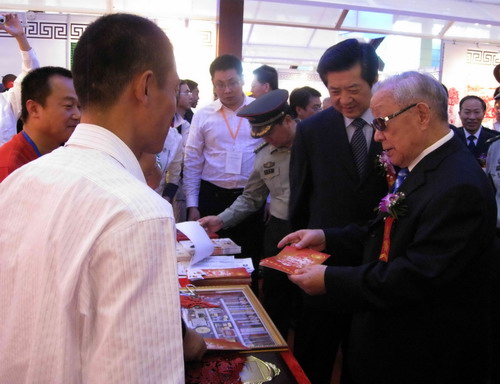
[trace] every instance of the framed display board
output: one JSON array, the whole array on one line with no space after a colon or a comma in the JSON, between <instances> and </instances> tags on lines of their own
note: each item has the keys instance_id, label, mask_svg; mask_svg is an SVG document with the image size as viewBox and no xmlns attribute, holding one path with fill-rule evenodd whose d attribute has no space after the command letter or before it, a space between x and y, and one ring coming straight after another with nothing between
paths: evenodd
<instances>
[{"instance_id":1,"label":"framed display board","mask_svg":"<svg viewBox=\"0 0 500 384\"><path fill-rule=\"evenodd\" d=\"M181 296L182 316L187 326L195 330L204 337L208 349L239 350L272 349L287 348L287 344L251 290L248 286L217 286L211 287L181 288L180 292Z\"/></svg>"}]
</instances>

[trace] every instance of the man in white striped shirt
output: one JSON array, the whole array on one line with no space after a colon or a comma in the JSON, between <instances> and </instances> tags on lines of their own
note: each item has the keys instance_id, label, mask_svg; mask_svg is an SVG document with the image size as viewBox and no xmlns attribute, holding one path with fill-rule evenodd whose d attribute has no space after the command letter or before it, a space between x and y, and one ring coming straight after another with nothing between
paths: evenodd
<instances>
[{"instance_id":1,"label":"man in white striped shirt","mask_svg":"<svg viewBox=\"0 0 500 384\"><path fill-rule=\"evenodd\" d=\"M174 223L171 206L147 185L137 159L142 152L157 153L161 150L175 109L178 81L172 47L167 37L155 24L141 17L123 14L113 14L98 19L85 30L75 50L73 72L75 88L81 102L82 112L81 122L66 145L30 163L11 174L0 186L0 321L0 382L5 383L184 383L181 324L174 244Z\"/></svg>"}]
</instances>

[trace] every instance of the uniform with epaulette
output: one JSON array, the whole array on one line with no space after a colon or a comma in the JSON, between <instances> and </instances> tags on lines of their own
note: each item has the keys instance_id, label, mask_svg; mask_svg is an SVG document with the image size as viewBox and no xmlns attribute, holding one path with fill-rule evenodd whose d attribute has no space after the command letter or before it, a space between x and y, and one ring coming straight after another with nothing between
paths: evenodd
<instances>
[{"instance_id":1,"label":"uniform with epaulette","mask_svg":"<svg viewBox=\"0 0 500 384\"><path fill-rule=\"evenodd\" d=\"M290 232L288 217L290 190L289 179L290 147L278 148L268 143L264 143L255 150L256 154L254 169L243 192L231 206L217 216L224 222L224 228L234 226L246 217L263 206L270 194L270 211L271 219L266 226L264 244L264 257L276 255L279 251L276 246L280 239ZM298 288L288 280L286 273L264 268L263 275L264 307L284 337L287 335L294 304L292 297L298 297ZM237 115L249 119L252 129L251 135L256 138L262 138L266 139L266 135L271 135L276 126L282 124L288 109L288 92L284 90L274 90L256 100L241 110ZM293 134L295 129L295 122L293 122Z\"/></svg>"},{"instance_id":2,"label":"uniform with epaulette","mask_svg":"<svg viewBox=\"0 0 500 384\"><path fill-rule=\"evenodd\" d=\"M280 149L266 143L256 150L256 156L254 165L254 169L249 179L242 195L228 208L222 213L218 215L224 221L224 227L231 227L262 206L269 195L271 196L270 207L270 214L276 218L287 221L288 217L288 204L290 192L289 183L289 173L290 151L289 147Z\"/></svg>"}]
</instances>

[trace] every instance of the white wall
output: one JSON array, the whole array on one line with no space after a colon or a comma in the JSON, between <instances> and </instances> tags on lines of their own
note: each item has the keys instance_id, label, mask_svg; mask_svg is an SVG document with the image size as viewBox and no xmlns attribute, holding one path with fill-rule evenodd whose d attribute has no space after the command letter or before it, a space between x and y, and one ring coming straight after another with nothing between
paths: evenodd
<instances>
[{"instance_id":1,"label":"white wall","mask_svg":"<svg viewBox=\"0 0 500 384\"><path fill-rule=\"evenodd\" d=\"M71 42L76 42L81 33L84 29L95 17L92 16L33 13L33 19L27 21L26 34L30 44L35 50L42 65L62 66L62 67L70 68L70 50ZM21 64L18 45L14 39L4 31L0 31L0 44L1 50L4 54L0 56L0 74L4 74L9 72L17 74L21 69Z\"/></svg>"}]
</instances>

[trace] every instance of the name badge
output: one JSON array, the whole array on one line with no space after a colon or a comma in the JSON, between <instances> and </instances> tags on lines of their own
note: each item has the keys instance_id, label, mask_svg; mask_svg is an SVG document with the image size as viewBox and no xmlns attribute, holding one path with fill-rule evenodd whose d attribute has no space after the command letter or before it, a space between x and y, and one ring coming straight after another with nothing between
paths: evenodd
<instances>
[{"instance_id":1,"label":"name badge","mask_svg":"<svg viewBox=\"0 0 500 384\"><path fill-rule=\"evenodd\" d=\"M243 153L240 151L227 151L226 154L225 168L225 172L231 174L241 174L242 163Z\"/></svg>"}]
</instances>

